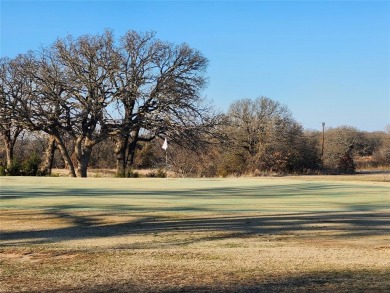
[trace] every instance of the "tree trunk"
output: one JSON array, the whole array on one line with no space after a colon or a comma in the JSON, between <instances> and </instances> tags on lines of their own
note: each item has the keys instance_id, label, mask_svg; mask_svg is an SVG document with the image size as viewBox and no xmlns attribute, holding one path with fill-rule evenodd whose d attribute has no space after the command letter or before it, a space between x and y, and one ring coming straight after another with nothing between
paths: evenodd
<instances>
[{"instance_id":1,"label":"tree trunk","mask_svg":"<svg viewBox=\"0 0 390 293\"><path fill-rule=\"evenodd\" d=\"M127 150L128 140L128 136L124 137L122 137L114 139L115 143L115 147L116 165L116 170L117 176L124 177L126 176L127 160L126 156Z\"/></svg>"},{"instance_id":2,"label":"tree trunk","mask_svg":"<svg viewBox=\"0 0 390 293\"><path fill-rule=\"evenodd\" d=\"M134 164L135 154L137 145L139 138L139 134L140 128L138 128L133 131L132 139L130 143L129 142L129 137L128 139L127 146L128 144L127 157L127 165L130 160L130 166L131 168Z\"/></svg>"},{"instance_id":3,"label":"tree trunk","mask_svg":"<svg viewBox=\"0 0 390 293\"><path fill-rule=\"evenodd\" d=\"M0 135L2 136L5 142L6 158L7 169L8 167L9 169L12 165L14 160L14 148L17 138L22 131L22 129L18 127L13 131L9 129L2 129L2 131Z\"/></svg>"},{"instance_id":4,"label":"tree trunk","mask_svg":"<svg viewBox=\"0 0 390 293\"><path fill-rule=\"evenodd\" d=\"M54 157L55 152L56 148L56 142L54 137L50 135L47 148L45 154L45 161L41 167L40 171L42 175L49 175L51 174Z\"/></svg>"},{"instance_id":5,"label":"tree trunk","mask_svg":"<svg viewBox=\"0 0 390 293\"><path fill-rule=\"evenodd\" d=\"M79 177L86 178L87 176L87 170L92 149L85 149L84 147L82 156L79 158L78 159L77 176Z\"/></svg>"},{"instance_id":6,"label":"tree trunk","mask_svg":"<svg viewBox=\"0 0 390 293\"><path fill-rule=\"evenodd\" d=\"M128 147L128 156L129 158L128 163L130 166L131 168L134 164L135 155L137 144L137 140L135 139L133 140L132 140Z\"/></svg>"},{"instance_id":7,"label":"tree trunk","mask_svg":"<svg viewBox=\"0 0 390 293\"><path fill-rule=\"evenodd\" d=\"M77 176L80 177L86 178L87 176L87 170L92 151L92 148L95 143L94 141L87 138L82 137L78 137L76 140L75 147L75 152L78 165L77 168Z\"/></svg>"},{"instance_id":8,"label":"tree trunk","mask_svg":"<svg viewBox=\"0 0 390 293\"><path fill-rule=\"evenodd\" d=\"M76 173L75 170L74 165L64 144L60 137L56 135L52 135L55 139L55 141L65 163L68 167L70 172L70 176L72 177L76 177Z\"/></svg>"},{"instance_id":9,"label":"tree trunk","mask_svg":"<svg viewBox=\"0 0 390 293\"><path fill-rule=\"evenodd\" d=\"M6 157L7 168L10 168L12 166L14 157L13 145L11 140L8 137L4 136L5 140L6 156Z\"/></svg>"}]
</instances>

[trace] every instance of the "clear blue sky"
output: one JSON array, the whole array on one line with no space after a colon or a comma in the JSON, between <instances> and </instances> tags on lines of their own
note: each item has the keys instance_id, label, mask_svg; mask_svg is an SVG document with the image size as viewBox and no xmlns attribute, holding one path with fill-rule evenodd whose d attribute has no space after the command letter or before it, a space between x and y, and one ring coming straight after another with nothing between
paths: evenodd
<instances>
[{"instance_id":1,"label":"clear blue sky","mask_svg":"<svg viewBox=\"0 0 390 293\"><path fill-rule=\"evenodd\" d=\"M328 128L346 125L369 131L382 130L390 123L390 2L386 1L190 1L1 1L1 36L0 55L10 57L51 44L58 37L64 37L69 34L75 36L100 33L110 27L118 37L130 29L141 31L155 30L159 38L176 43L186 43L202 52L210 61L208 70L209 84L204 93L220 110L226 110L233 100L266 96L287 105L295 117L306 129L320 129L323 120Z\"/></svg>"}]
</instances>

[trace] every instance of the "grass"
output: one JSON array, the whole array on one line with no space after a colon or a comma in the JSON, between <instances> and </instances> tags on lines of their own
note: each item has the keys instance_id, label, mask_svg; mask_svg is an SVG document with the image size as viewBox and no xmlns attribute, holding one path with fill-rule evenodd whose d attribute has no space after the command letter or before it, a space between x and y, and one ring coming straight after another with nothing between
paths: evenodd
<instances>
[{"instance_id":1,"label":"grass","mask_svg":"<svg viewBox=\"0 0 390 293\"><path fill-rule=\"evenodd\" d=\"M370 177L340 177L307 177L204 179L173 179L65 178L1 177L0 224L0 292L255 292L389 292L390 285L390 184Z\"/></svg>"}]
</instances>

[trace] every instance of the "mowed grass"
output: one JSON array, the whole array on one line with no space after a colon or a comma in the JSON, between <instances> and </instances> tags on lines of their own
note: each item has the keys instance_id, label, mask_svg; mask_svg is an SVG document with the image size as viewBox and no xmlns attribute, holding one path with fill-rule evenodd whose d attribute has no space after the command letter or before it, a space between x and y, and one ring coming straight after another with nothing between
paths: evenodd
<instances>
[{"instance_id":1,"label":"mowed grass","mask_svg":"<svg viewBox=\"0 0 390 293\"><path fill-rule=\"evenodd\" d=\"M0 222L0 292L390 292L390 183L379 180L366 181L358 177L342 177L337 182L335 177L313 177L198 179L173 179L65 178L1 177Z\"/></svg>"}]
</instances>

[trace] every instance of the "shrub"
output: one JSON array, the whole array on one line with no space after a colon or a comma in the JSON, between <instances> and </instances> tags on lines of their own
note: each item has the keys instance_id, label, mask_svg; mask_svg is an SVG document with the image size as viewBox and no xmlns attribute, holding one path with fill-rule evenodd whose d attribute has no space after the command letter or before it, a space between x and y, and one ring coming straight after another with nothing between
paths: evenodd
<instances>
[{"instance_id":1,"label":"shrub","mask_svg":"<svg viewBox=\"0 0 390 293\"><path fill-rule=\"evenodd\" d=\"M139 178L140 176L140 174L138 172L134 171L131 169L129 169L126 175L126 178Z\"/></svg>"},{"instance_id":2,"label":"shrub","mask_svg":"<svg viewBox=\"0 0 390 293\"><path fill-rule=\"evenodd\" d=\"M230 175L239 176L240 176L245 173L244 172L247 165L243 155L240 153L229 152L222 155L220 162L217 167L217 171L216 172L219 177L226 177Z\"/></svg>"},{"instance_id":3,"label":"shrub","mask_svg":"<svg viewBox=\"0 0 390 293\"><path fill-rule=\"evenodd\" d=\"M138 178L142 176L137 172L131 169L130 169L125 173L117 173L116 172L115 177L120 178Z\"/></svg>"},{"instance_id":4,"label":"shrub","mask_svg":"<svg viewBox=\"0 0 390 293\"><path fill-rule=\"evenodd\" d=\"M356 166L352 157L349 152L344 153L341 157L340 156L337 166L337 171L341 174L354 174L356 169Z\"/></svg>"},{"instance_id":5,"label":"shrub","mask_svg":"<svg viewBox=\"0 0 390 293\"><path fill-rule=\"evenodd\" d=\"M383 166L390 166L390 134L386 134L388 135L385 137L384 137L382 145L374 152L373 157L373 161L374 161L376 165Z\"/></svg>"},{"instance_id":6,"label":"shrub","mask_svg":"<svg viewBox=\"0 0 390 293\"><path fill-rule=\"evenodd\" d=\"M22 163L16 160L12 162L11 166L8 167L2 164L0 164L0 176L32 176L43 175L45 174L40 174L39 169L39 167L41 163L41 158L36 154L34 154L29 157L25 159Z\"/></svg>"},{"instance_id":7,"label":"shrub","mask_svg":"<svg viewBox=\"0 0 390 293\"><path fill-rule=\"evenodd\" d=\"M4 165L0 165L0 176L5 176L6 174L6 167Z\"/></svg>"},{"instance_id":8,"label":"shrub","mask_svg":"<svg viewBox=\"0 0 390 293\"><path fill-rule=\"evenodd\" d=\"M167 176L166 170L165 172L162 168L160 168L156 171L152 171L146 174L146 177L155 178L166 178Z\"/></svg>"},{"instance_id":9,"label":"shrub","mask_svg":"<svg viewBox=\"0 0 390 293\"><path fill-rule=\"evenodd\" d=\"M49 177L60 177L60 174L58 173L53 173L49 174Z\"/></svg>"},{"instance_id":10,"label":"shrub","mask_svg":"<svg viewBox=\"0 0 390 293\"><path fill-rule=\"evenodd\" d=\"M161 168L159 168L156 173L156 177L161 178L166 178L167 176L167 172L165 171Z\"/></svg>"},{"instance_id":11,"label":"shrub","mask_svg":"<svg viewBox=\"0 0 390 293\"><path fill-rule=\"evenodd\" d=\"M8 176L19 176L23 175L22 167L20 163L16 161L14 161L11 165L11 166L5 168L5 175Z\"/></svg>"},{"instance_id":12,"label":"shrub","mask_svg":"<svg viewBox=\"0 0 390 293\"><path fill-rule=\"evenodd\" d=\"M125 176L126 178L125 173L117 173L119 172L115 173L115 177L118 178L125 178Z\"/></svg>"},{"instance_id":13,"label":"shrub","mask_svg":"<svg viewBox=\"0 0 390 293\"><path fill-rule=\"evenodd\" d=\"M33 176L42 175L40 174L39 173L39 167L41 163L41 158L39 158L37 154L34 154L28 158L23 162L22 167L22 175L29 176Z\"/></svg>"}]
</instances>

